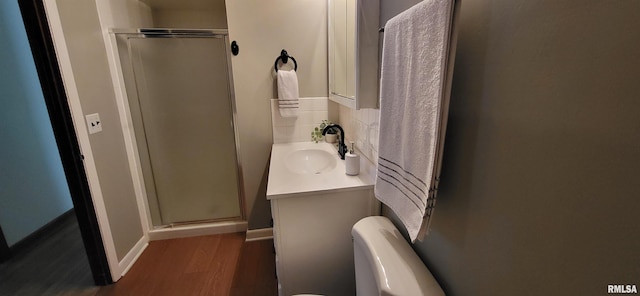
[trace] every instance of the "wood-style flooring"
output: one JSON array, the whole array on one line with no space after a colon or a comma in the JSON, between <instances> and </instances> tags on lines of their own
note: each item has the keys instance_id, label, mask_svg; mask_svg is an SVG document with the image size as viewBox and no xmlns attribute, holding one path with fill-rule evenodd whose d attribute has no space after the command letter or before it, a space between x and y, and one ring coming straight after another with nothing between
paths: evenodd
<instances>
[{"instance_id":1,"label":"wood-style flooring","mask_svg":"<svg viewBox=\"0 0 640 296\"><path fill-rule=\"evenodd\" d=\"M275 259L272 240L245 242L245 233L236 233L156 241L151 242L147 248L126 275L113 285L102 287L94 286L75 216L71 215L62 226L43 238L31 249L16 255L7 262L0 264L0 295L23 296L58 295L69 296L119 295L128 296L160 295L183 296L197 295L270 296L277 295L277 281L275 277Z\"/></svg>"},{"instance_id":2,"label":"wood-style flooring","mask_svg":"<svg viewBox=\"0 0 640 296\"><path fill-rule=\"evenodd\" d=\"M227 234L175 239L150 242L147 248L128 273L116 284L101 288L97 295L121 295L125 296L164 295L267 295L272 296L277 294L277 281L275 277L275 258L272 240L246 242L244 233Z\"/></svg>"},{"instance_id":3,"label":"wood-style flooring","mask_svg":"<svg viewBox=\"0 0 640 296\"><path fill-rule=\"evenodd\" d=\"M95 295L99 289L94 284L75 215L68 215L47 234L36 241L25 249L21 250L6 262L0 264L0 295L22 296L57 295Z\"/></svg>"}]
</instances>

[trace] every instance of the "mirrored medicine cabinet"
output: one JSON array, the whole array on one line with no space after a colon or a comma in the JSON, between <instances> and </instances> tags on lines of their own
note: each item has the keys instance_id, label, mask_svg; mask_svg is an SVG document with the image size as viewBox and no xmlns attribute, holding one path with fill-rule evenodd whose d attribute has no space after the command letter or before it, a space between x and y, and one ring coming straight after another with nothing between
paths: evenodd
<instances>
[{"instance_id":1,"label":"mirrored medicine cabinet","mask_svg":"<svg viewBox=\"0 0 640 296\"><path fill-rule=\"evenodd\" d=\"M328 47L329 69L329 99L352 109L371 108L378 108L378 70L378 44L381 33L379 33L379 0L328 0Z\"/></svg>"}]
</instances>

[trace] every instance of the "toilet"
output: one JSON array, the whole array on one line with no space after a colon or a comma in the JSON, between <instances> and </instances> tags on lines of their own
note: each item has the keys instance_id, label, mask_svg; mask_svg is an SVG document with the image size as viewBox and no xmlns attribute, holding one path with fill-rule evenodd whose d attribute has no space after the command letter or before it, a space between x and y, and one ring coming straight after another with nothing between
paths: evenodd
<instances>
[{"instance_id":1,"label":"toilet","mask_svg":"<svg viewBox=\"0 0 640 296\"><path fill-rule=\"evenodd\" d=\"M354 259L356 278L356 296L362 296L383 295L406 296L434 296L445 295L443 291L430 272L397 229L388 218L380 216L370 216L362 219L355 224L352 229L354 252ZM300 294L297 296L310 295L312 294Z\"/></svg>"},{"instance_id":2,"label":"toilet","mask_svg":"<svg viewBox=\"0 0 640 296\"><path fill-rule=\"evenodd\" d=\"M388 218L380 216L370 216L362 219L353 226L352 233L354 244L354 257L356 276L356 287L358 296L371 295L419 295L430 296L445 295L443 291L430 272L397 229Z\"/></svg>"}]
</instances>

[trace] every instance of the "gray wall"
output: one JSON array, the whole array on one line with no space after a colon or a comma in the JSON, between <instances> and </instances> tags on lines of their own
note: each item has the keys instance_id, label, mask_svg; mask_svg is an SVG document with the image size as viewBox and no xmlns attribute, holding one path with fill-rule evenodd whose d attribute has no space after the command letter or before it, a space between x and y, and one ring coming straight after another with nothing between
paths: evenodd
<instances>
[{"instance_id":1,"label":"gray wall","mask_svg":"<svg viewBox=\"0 0 640 296\"><path fill-rule=\"evenodd\" d=\"M13 245L33 232L72 208L72 202L36 70L17 1L1 1L0 6L0 35L2 39L0 43L0 220L8 245Z\"/></svg>"},{"instance_id":2,"label":"gray wall","mask_svg":"<svg viewBox=\"0 0 640 296\"><path fill-rule=\"evenodd\" d=\"M142 228L126 152L122 129L117 108L106 55L104 41L98 17L95 1L77 0L57 0L58 7L76 84L84 114L89 114L98 112L103 123L103 131L89 136L98 176L118 259L121 260L134 245L143 237ZM86 127L80 125L77 129Z\"/></svg>"},{"instance_id":3,"label":"gray wall","mask_svg":"<svg viewBox=\"0 0 640 296\"><path fill-rule=\"evenodd\" d=\"M463 0L449 123L445 148L441 187L430 236L414 246L449 295L601 295L607 293L607 284L640 284L640 238L638 178L640 174L640 32L640 1L589 1Z\"/></svg>"}]
</instances>

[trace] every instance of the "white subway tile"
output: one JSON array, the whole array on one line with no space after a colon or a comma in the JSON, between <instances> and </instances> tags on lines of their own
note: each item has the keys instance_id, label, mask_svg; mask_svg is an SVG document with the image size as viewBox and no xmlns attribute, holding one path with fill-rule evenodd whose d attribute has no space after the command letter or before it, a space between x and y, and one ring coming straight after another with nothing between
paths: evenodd
<instances>
[{"instance_id":1,"label":"white subway tile","mask_svg":"<svg viewBox=\"0 0 640 296\"><path fill-rule=\"evenodd\" d=\"M370 109L361 109L362 114L361 115L361 121L366 124L368 125L370 123L369 112Z\"/></svg>"},{"instance_id":2,"label":"white subway tile","mask_svg":"<svg viewBox=\"0 0 640 296\"><path fill-rule=\"evenodd\" d=\"M314 98L312 102L312 110L317 111L328 111L328 99L324 98Z\"/></svg>"},{"instance_id":3,"label":"white subway tile","mask_svg":"<svg viewBox=\"0 0 640 296\"><path fill-rule=\"evenodd\" d=\"M339 105L333 101L327 100L328 102L328 117L331 122L338 123L340 122L339 115Z\"/></svg>"},{"instance_id":4,"label":"white subway tile","mask_svg":"<svg viewBox=\"0 0 640 296\"><path fill-rule=\"evenodd\" d=\"M379 123L380 110L378 109L369 109L369 119L370 123L373 123L377 125L377 123Z\"/></svg>"},{"instance_id":5,"label":"white subway tile","mask_svg":"<svg viewBox=\"0 0 640 296\"><path fill-rule=\"evenodd\" d=\"M323 121L321 120L327 120L328 118L328 111L313 111L313 123L314 123L318 125Z\"/></svg>"},{"instance_id":6,"label":"white subway tile","mask_svg":"<svg viewBox=\"0 0 640 296\"><path fill-rule=\"evenodd\" d=\"M349 133L354 137L352 138L356 138L358 134L358 127L357 123L360 122L354 117L352 117L348 124L349 128Z\"/></svg>"},{"instance_id":7,"label":"white subway tile","mask_svg":"<svg viewBox=\"0 0 640 296\"><path fill-rule=\"evenodd\" d=\"M367 125L368 141L370 146L373 146L374 142L378 141L377 140L375 130L376 129L372 126L374 125L369 125L368 127Z\"/></svg>"},{"instance_id":8,"label":"white subway tile","mask_svg":"<svg viewBox=\"0 0 640 296\"><path fill-rule=\"evenodd\" d=\"M286 143L291 142L294 136L295 131L294 127L274 127L273 133L273 137L274 143Z\"/></svg>"},{"instance_id":9,"label":"white subway tile","mask_svg":"<svg viewBox=\"0 0 640 296\"><path fill-rule=\"evenodd\" d=\"M345 107L341 105L338 106L339 116L339 120L343 122L347 120L350 120L351 116L351 109Z\"/></svg>"},{"instance_id":10,"label":"white subway tile","mask_svg":"<svg viewBox=\"0 0 640 296\"><path fill-rule=\"evenodd\" d=\"M360 109L362 110L357 110L358 114L358 118L361 122L366 123L368 123L368 109Z\"/></svg>"},{"instance_id":11,"label":"white subway tile","mask_svg":"<svg viewBox=\"0 0 640 296\"><path fill-rule=\"evenodd\" d=\"M315 111L300 111L299 114L298 119L296 123L296 125L309 124L313 124L315 119Z\"/></svg>"},{"instance_id":12,"label":"white subway tile","mask_svg":"<svg viewBox=\"0 0 640 296\"><path fill-rule=\"evenodd\" d=\"M362 122L362 111L360 110L354 110L352 113L353 118L358 121Z\"/></svg>"},{"instance_id":13,"label":"white subway tile","mask_svg":"<svg viewBox=\"0 0 640 296\"><path fill-rule=\"evenodd\" d=\"M377 152L379 149L379 129L375 128L377 129L373 129L374 135L373 134L372 145L372 149Z\"/></svg>"},{"instance_id":14,"label":"white subway tile","mask_svg":"<svg viewBox=\"0 0 640 296\"><path fill-rule=\"evenodd\" d=\"M297 118L284 118L280 116L276 98L271 100L271 109L274 143L311 141L311 132L315 127L319 126L322 120L328 120L340 124L344 129L346 136L346 142L354 141L358 149L369 159L373 161L377 161L379 130L379 109L369 109L353 110L331 101L324 97L315 97L311 98L301 98L299 114Z\"/></svg>"},{"instance_id":15,"label":"white subway tile","mask_svg":"<svg viewBox=\"0 0 640 296\"><path fill-rule=\"evenodd\" d=\"M279 110L275 110L272 114L272 122L273 126L280 127L285 127L287 126L291 127L295 125L298 119L299 118L293 117L284 117L280 116L280 114Z\"/></svg>"},{"instance_id":16,"label":"white subway tile","mask_svg":"<svg viewBox=\"0 0 640 296\"><path fill-rule=\"evenodd\" d=\"M297 142L302 142L311 141L311 133L317 125L301 125L297 127L296 134L296 138Z\"/></svg>"},{"instance_id":17,"label":"white subway tile","mask_svg":"<svg viewBox=\"0 0 640 296\"><path fill-rule=\"evenodd\" d=\"M313 110L313 103L311 99L304 98L300 98L299 101L299 106L301 111L309 111Z\"/></svg>"},{"instance_id":18,"label":"white subway tile","mask_svg":"<svg viewBox=\"0 0 640 296\"><path fill-rule=\"evenodd\" d=\"M378 151L376 150L372 150L371 158L369 158L373 164L377 167L378 155Z\"/></svg>"},{"instance_id":19,"label":"white subway tile","mask_svg":"<svg viewBox=\"0 0 640 296\"><path fill-rule=\"evenodd\" d=\"M272 126L275 126L276 121L277 109L277 100L271 99L270 105L271 111Z\"/></svg>"},{"instance_id":20,"label":"white subway tile","mask_svg":"<svg viewBox=\"0 0 640 296\"><path fill-rule=\"evenodd\" d=\"M363 122L367 123L368 125L370 122L370 112L371 114L370 110L372 109L368 108L366 109L362 109L363 113L364 113L363 116Z\"/></svg>"}]
</instances>

